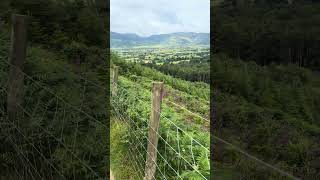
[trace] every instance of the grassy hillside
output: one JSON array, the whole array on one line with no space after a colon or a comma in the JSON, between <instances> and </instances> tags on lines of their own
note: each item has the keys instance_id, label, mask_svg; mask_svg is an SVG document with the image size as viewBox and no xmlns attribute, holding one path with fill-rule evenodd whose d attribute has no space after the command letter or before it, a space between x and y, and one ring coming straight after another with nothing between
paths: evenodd
<instances>
[{"instance_id":1,"label":"grassy hillside","mask_svg":"<svg viewBox=\"0 0 320 180\"><path fill-rule=\"evenodd\" d=\"M195 165L204 177L209 178L209 152L199 145L195 144L190 145L190 136L209 149L209 123L170 103L172 101L206 118L209 118L209 86L203 83L194 83L174 78L138 64L126 63L114 55L113 62L120 67L119 91L116 97L113 97L112 105L123 114L123 119L118 119L119 115L115 109L113 113L114 120L111 125L111 136L116 135L123 138L117 138L111 142L111 152L120 152L122 153L111 154L111 167L117 177L126 178L130 175L135 175L141 178L141 174L131 171L135 168L139 169L144 172L144 157L146 153L144 149L147 143L144 136L147 135L148 125L151 108L151 93L150 93L152 81L164 81L165 85L165 90L162 107L159 134L166 139L159 139L159 153L157 163L160 169L157 169L156 176L160 178L164 170L167 178L178 178L177 174L172 170L170 170L169 165L179 172L180 177L194 177L194 179L203 179L200 175L182 159L178 157L174 149L177 151L181 150L181 155L189 162L193 161L191 150L194 154ZM135 135L144 143L138 147L137 151L129 152L132 147L131 142L137 143L138 140L134 138ZM180 131L177 135L177 130L169 120L189 134ZM133 158L138 155L138 159L131 160L131 164L126 162L130 162L130 158ZM138 124L139 128L134 125L130 120ZM131 172L122 172L123 168ZM141 151L142 156L139 156L138 151ZM140 163L140 165L134 164L134 162ZM173 148L169 149L169 145Z\"/></svg>"}]
</instances>

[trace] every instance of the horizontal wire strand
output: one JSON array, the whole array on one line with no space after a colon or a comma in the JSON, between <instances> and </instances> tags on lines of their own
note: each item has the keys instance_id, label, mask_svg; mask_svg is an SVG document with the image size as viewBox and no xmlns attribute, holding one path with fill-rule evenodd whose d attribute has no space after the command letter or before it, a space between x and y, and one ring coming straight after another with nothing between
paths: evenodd
<instances>
[{"instance_id":1,"label":"horizontal wire strand","mask_svg":"<svg viewBox=\"0 0 320 180\"><path fill-rule=\"evenodd\" d=\"M48 161L43 154L43 153L40 152L27 138L19 129L14 123L8 120L8 122L12 124L13 126L19 133L20 135L21 133L22 137L24 137L25 140L28 141L29 144L41 155L44 159L45 160L47 161L50 166L52 166L52 168L53 168L63 177L64 177L63 174L54 167L53 164Z\"/></svg>"},{"instance_id":2,"label":"horizontal wire strand","mask_svg":"<svg viewBox=\"0 0 320 180\"><path fill-rule=\"evenodd\" d=\"M96 123L100 124L106 128L108 129L108 127L104 124L99 121L92 116L85 112L79 109L73 105L67 102L62 98L56 94L50 89L46 87L37 81L35 80L27 74L18 68L21 73L22 73L29 79L40 87L48 92L64 103L68 105L70 107L80 112L96 122ZM13 65L8 62L5 62L11 66L15 66Z\"/></svg>"},{"instance_id":3,"label":"horizontal wire strand","mask_svg":"<svg viewBox=\"0 0 320 180\"><path fill-rule=\"evenodd\" d=\"M154 131L155 131L158 136L172 149L176 154L181 154L177 152L164 138L156 131L150 126L149 127ZM187 164L195 170L196 170L198 174L202 175L198 170L194 169L194 168L190 162L186 160L183 156L180 156ZM137 123L134 123L137 128L140 128L135 124ZM134 122L130 117L128 118L130 118L132 122ZM148 141L150 142L149 139ZM151 144L153 145L152 142Z\"/></svg>"},{"instance_id":4,"label":"horizontal wire strand","mask_svg":"<svg viewBox=\"0 0 320 180\"><path fill-rule=\"evenodd\" d=\"M225 140L214 135L212 135L214 139L218 140L218 141L223 143L231 147L239 152L244 155L251 159L256 161L261 164L272 169L272 170L276 171L282 175L293 179L296 180L300 180L300 178L298 178L289 173L286 172L256 157L242 150L241 149ZM170 122L180 130L186 134L186 135L191 136L183 130L179 127L173 122L163 115L163 114L153 108L151 109L159 113L162 117L166 119ZM208 152L209 150L196 140L194 138L194 142L195 142L201 146L203 146ZM202 116L198 115L199 118L203 118ZM128 92L128 90L126 89L122 89L124 90ZM139 101L144 103L143 101L138 99ZM189 111L186 107L185 110ZM194 113L190 111L191 113L195 114L197 113ZM181 108L184 108L182 105ZM119 87L119 83L118 86L116 87ZM205 119L208 121L210 120ZM193 137L189 137L191 138ZM171 102L172 104L172 101Z\"/></svg>"},{"instance_id":5,"label":"horizontal wire strand","mask_svg":"<svg viewBox=\"0 0 320 180\"><path fill-rule=\"evenodd\" d=\"M140 144L144 149L148 155L150 155L145 147L144 147L142 142L137 138L136 138L139 142ZM162 173L160 170L160 169L154 159L151 160L156 163L157 168L158 168L160 173ZM123 117L119 119L121 119L127 122L129 121L126 121L124 117L121 115ZM115 111L117 111L120 116L120 113L115 109ZM179 177L178 173L177 174ZM145 135L144 137L146 137Z\"/></svg>"}]
</instances>

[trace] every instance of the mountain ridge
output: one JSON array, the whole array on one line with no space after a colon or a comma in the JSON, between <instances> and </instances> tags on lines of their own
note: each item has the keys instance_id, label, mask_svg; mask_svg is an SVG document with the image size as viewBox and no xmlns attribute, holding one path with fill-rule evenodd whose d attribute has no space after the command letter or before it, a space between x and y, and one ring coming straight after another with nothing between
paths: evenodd
<instances>
[{"instance_id":1,"label":"mountain ridge","mask_svg":"<svg viewBox=\"0 0 320 180\"><path fill-rule=\"evenodd\" d=\"M114 48L128 47L145 46L183 46L181 47L190 46L194 46L198 45L205 46L209 46L210 42L210 34L208 33L185 32L178 32L163 34L157 34L144 37L145 36L140 36L134 33L122 33L114 32L110 31L111 47Z\"/></svg>"}]
</instances>

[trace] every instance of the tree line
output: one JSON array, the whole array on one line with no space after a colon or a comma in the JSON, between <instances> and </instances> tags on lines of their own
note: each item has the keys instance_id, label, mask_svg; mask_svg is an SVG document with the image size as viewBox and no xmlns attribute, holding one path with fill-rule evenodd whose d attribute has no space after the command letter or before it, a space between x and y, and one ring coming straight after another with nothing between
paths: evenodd
<instances>
[{"instance_id":1,"label":"tree line","mask_svg":"<svg viewBox=\"0 0 320 180\"><path fill-rule=\"evenodd\" d=\"M210 68L209 57L207 58L196 58L192 59L188 62L180 62L176 64L171 63L170 61L166 61L163 65L158 65L154 63L147 63L143 64L143 65L154 68L155 69L171 76L189 81L194 82L204 82L208 84L210 83Z\"/></svg>"},{"instance_id":2,"label":"tree line","mask_svg":"<svg viewBox=\"0 0 320 180\"><path fill-rule=\"evenodd\" d=\"M64 0L60 1L50 0L30 0L26 1L22 0L2 0L0 3L0 24L11 24L11 14L16 13L30 16L28 34L29 40L31 44L40 45L45 48L54 50L57 52L67 54L71 62L78 64L85 62L101 60L101 58L96 57L92 57L93 55L102 54L102 51L106 49L108 44L108 31L106 27L108 23L107 7L107 3L101 0L91 1L93 0L78 0L70 1ZM94 65L97 62L93 62Z\"/></svg>"},{"instance_id":3,"label":"tree line","mask_svg":"<svg viewBox=\"0 0 320 180\"><path fill-rule=\"evenodd\" d=\"M213 44L212 48L215 53L224 53L234 58L239 58L247 61L252 60L261 65L267 65L272 63L283 64L296 64L300 66L307 67L316 70L320 70L320 41L319 37L320 31L320 19L318 15L320 11L320 5L317 1L305 0L293 0L289 1L285 0L257 0L253 1L245 0L240 1L232 0L226 0L213 7L213 16L211 19L211 24L213 33Z\"/></svg>"}]
</instances>

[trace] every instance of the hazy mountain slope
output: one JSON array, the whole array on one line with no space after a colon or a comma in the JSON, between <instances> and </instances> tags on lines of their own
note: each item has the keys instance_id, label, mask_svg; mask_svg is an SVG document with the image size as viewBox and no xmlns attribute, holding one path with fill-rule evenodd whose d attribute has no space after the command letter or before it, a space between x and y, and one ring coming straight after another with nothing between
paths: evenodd
<instances>
[{"instance_id":1,"label":"hazy mountain slope","mask_svg":"<svg viewBox=\"0 0 320 180\"><path fill-rule=\"evenodd\" d=\"M203 33L183 32L167 34L154 35L147 37L142 37L135 34L125 34L113 32L112 31L110 35L111 39L111 47L123 47L144 46L146 45L151 46L183 46L204 45L209 45L210 41L210 37L209 33Z\"/></svg>"}]
</instances>

